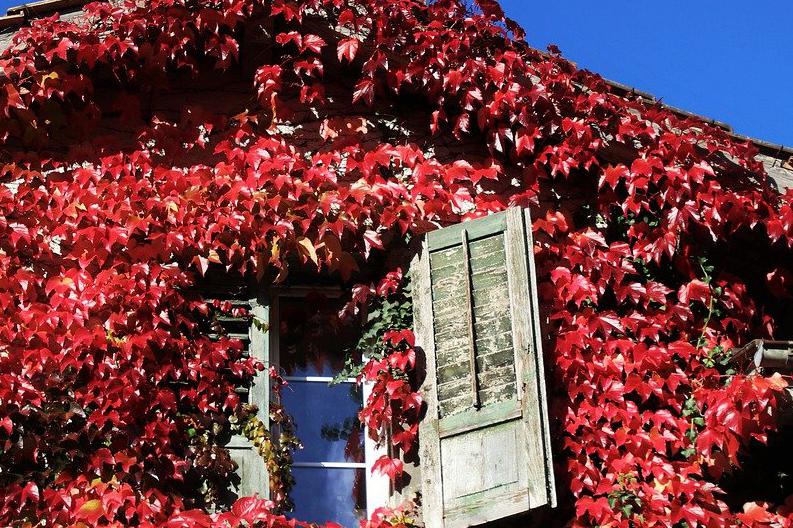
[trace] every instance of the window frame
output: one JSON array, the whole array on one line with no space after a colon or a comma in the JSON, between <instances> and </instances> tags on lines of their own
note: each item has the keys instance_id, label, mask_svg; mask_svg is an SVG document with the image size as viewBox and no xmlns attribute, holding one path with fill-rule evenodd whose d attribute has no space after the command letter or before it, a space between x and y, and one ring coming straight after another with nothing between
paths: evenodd
<instances>
[{"instance_id":1,"label":"window frame","mask_svg":"<svg viewBox=\"0 0 793 528\"><path fill-rule=\"evenodd\" d=\"M372 471L375 461L382 456L388 454L386 446L377 444L369 435L369 429L364 424L364 462L293 462L293 467L335 469L333 468L364 469L366 481L366 515L369 519L376 509L388 505L392 490L388 477ZM292 286L272 289L269 294L268 332L269 336L268 365L280 370L280 298L305 299L310 293L320 293L335 300L342 296L343 291L340 287L326 286ZM334 378L321 376L284 376L285 381L329 382ZM373 387L371 382L365 381L361 383L362 395L362 405L366 404ZM356 383L355 378L348 378L344 383ZM367 359L364 355L363 362Z\"/></svg>"}]
</instances>

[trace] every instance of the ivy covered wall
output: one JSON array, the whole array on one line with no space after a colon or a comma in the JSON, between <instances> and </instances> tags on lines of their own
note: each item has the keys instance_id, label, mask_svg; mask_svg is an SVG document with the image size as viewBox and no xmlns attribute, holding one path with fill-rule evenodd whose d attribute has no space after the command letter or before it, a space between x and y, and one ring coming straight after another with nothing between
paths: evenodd
<instances>
[{"instance_id":1,"label":"ivy covered wall","mask_svg":"<svg viewBox=\"0 0 793 528\"><path fill-rule=\"evenodd\" d=\"M239 343L212 340L203 332L210 308L196 292L202 275L216 268L266 286L317 274L344 283L350 296L347 316L362 318L364 346L377 352L362 372L376 387L361 417L379 437L404 451L414 450L422 402L412 375L418 358L403 305L403 276L417 237L432 229L517 205L532 209L556 455L562 505L542 522L563 526L724 526L789 524L789 482L778 475L757 488L739 485L740 466L775 430L786 379L736 376L725 362L731 350L752 338L788 336L783 320L791 292L792 196L772 189L754 146L705 123L612 91L597 75L577 69L557 54L532 51L496 2L288 0L153 0L147 3L89 4L80 20L40 19L23 28L0 58L0 310L0 525L114 526L290 526L275 504L255 498L240 499L228 512L211 513L206 484L224 479L229 467L203 462L219 430L247 415L233 388L262 367L239 353ZM406 525L410 516L381 510L368 527ZM396 480L403 479L404 461L384 457L377 467Z\"/></svg>"}]
</instances>

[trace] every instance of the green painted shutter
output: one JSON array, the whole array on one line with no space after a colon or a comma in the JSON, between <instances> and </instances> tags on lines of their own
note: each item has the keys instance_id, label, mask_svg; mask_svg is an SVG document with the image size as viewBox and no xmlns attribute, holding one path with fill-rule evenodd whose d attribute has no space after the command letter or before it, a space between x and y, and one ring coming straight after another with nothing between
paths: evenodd
<instances>
[{"instance_id":1,"label":"green painted shutter","mask_svg":"<svg viewBox=\"0 0 793 528\"><path fill-rule=\"evenodd\" d=\"M224 505L229 506L239 497L257 495L263 498L269 497L269 479L264 461L250 441L240 434L234 434L225 446L237 465L236 476L229 484L228 493L223 499ZM235 306L247 309L252 317L218 316L217 321L227 337L240 339L244 347L244 353L256 358L266 366L270 365L269 350L269 308L268 303L253 299L248 301L233 301ZM270 383L268 371L266 370L257 373L250 385L237 387L237 391L242 401L258 406L258 417L269 427L269 395Z\"/></svg>"},{"instance_id":2,"label":"green painted shutter","mask_svg":"<svg viewBox=\"0 0 793 528\"><path fill-rule=\"evenodd\" d=\"M426 354L427 374L421 390L429 407L420 427L422 498L426 526L445 528L473 526L555 503L551 462L534 265L529 211L514 207L506 211L429 233L412 268L414 279L414 315L417 343Z\"/></svg>"}]
</instances>

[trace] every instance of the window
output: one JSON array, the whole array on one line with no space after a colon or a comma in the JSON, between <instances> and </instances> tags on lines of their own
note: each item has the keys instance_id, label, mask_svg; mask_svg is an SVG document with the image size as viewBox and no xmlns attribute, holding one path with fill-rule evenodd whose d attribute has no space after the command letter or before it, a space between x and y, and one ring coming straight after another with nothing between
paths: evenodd
<instances>
[{"instance_id":1,"label":"window","mask_svg":"<svg viewBox=\"0 0 793 528\"><path fill-rule=\"evenodd\" d=\"M434 528L460 528L487 523L545 506L555 506L555 487L552 470L531 226L528 211L516 207L507 211L431 232L411 268L417 350L425 356L426 370L421 390L428 409L420 425L420 477L410 481L421 490L423 523ZM250 302L256 320L250 328L249 354L277 366L290 385L281 394L286 409L294 418L298 435L306 448L295 453L293 498L295 519L317 522L333 521L350 528L387 501L390 490L387 477L371 475L371 465L381 455L357 422L357 413L366 397L368 388L347 380L333 386L328 383L343 369L345 349L355 341L354 330L332 324L335 318L326 316L340 308L339 296L292 288ZM233 453L240 466L240 495L261 489L261 460L251 461L244 446ZM250 389L251 402L266 410L267 383L258 379Z\"/></svg>"},{"instance_id":2,"label":"window","mask_svg":"<svg viewBox=\"0 0 793 528\"><path fill-rule=\"evenodd\" d=\"M322 523L332 521L348 528L357 527L360 520L369 516L375 508L385 505L389 491L388 478L372 474L371 465L382 454L358 421L358 413L368 395L369 387L358 385L354 379L346 379L336 384L330 383L342 370L347 352L357 339L357 329L339 325L333 316L341 307L340 290L326 289L321 292L304 287L284 290L249 303L258 322L250 326L249 350L251 355L276 366L288 385L281 392L281 402L294 420L297 434L304 448L295 452L292 473L296 483L290 495L295 505L289 516L302 521ZM240 482L234 486L239 496L255 493L266 495L266 472L262 462L244 439L238 438L227 446L240 467L238 474ZM250 390L250 400L261 409L268 406L267 379L259 375Z\"/></svg>"}]
</instances>

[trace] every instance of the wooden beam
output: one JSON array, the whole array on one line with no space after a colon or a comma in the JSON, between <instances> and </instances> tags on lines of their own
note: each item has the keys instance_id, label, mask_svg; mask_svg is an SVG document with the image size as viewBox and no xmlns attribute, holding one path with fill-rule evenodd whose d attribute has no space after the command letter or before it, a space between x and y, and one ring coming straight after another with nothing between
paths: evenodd
<instances>
[{"instance_id":1,"label":"wooden beam","mask_svg":"<svg viewBox=\"0 0 793 528\"><path fill-rule=\"evenodd\" d=\"M730 361L738 370L744 373L749 373L761 369L766 369L783 370L788 371L793 370L793 341L780 341L760 339L755 339L736 351Z\"/></svg>"},{"instance_id":2,"label":"wooden beam","mask_svg":"<svg viewBox=\"0 0 793 528\"><path fill-rule=\"evenodd\" d=\"M9 15L0 17L0 29L4 29L21 25L25 20L25 16L20 14L18 15Z\"/></svg>"}]
</instances>

